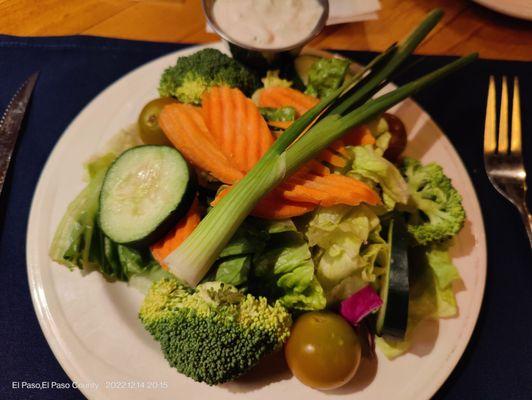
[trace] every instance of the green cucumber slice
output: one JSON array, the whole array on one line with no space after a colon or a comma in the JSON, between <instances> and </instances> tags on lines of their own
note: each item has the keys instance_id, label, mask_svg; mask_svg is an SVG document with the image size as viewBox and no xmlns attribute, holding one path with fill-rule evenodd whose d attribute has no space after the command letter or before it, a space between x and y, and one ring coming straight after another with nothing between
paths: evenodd
<instances>
[{"instance_id":1,"label":"green cucumber slice","mask_svg":"<svg viewBox=\"0 0 532 400\"><path fill-rule=\"evenodd\" d=\"M114 162L106 173L100 195L99 223L103 233L116 243L132 245L148 245L156 241L168 232L180 217L184 215L191 206L196 190L196 183L188 164L178 151L171 147L155 145L146 145L132 148L126 151L118 158Z\"/></svg>"},{"instance_id":2,"label":"green cucumber slice","mask_svg":"<svg viewBox=\"0 0 532 400\"><path fill-rule=\"evenodd\" d=\"M388 243L390 247L389 258L386 266L385 273L382 278L382 284L380 294L383 304L378 312L376 326L376 333L380 336L389 336L400 339L404 338L406 332L408 319L409 285L408 238L405 224L402 219L398 218L390 222L388 234Z\"/></svg>"}]
</instances>

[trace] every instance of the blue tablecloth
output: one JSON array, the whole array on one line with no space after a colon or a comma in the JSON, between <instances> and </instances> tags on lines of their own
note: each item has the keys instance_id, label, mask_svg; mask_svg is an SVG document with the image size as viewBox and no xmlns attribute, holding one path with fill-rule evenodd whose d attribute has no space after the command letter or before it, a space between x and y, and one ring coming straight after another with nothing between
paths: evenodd
<instances>
[{"instance_id":1,"label":"blue tablecloth","mask_svg":"<svg viewBox=\"0 0 532 400\"><path fill-rule=\"evenodd\" d=\"M39 38L23 38L0 36L0 110L4 109L15 90L33 71L40 70L40 75L0 202L0 399L69 399L84 398L76 389L65 390L13 389L13 382L35 383L45 381L68 383L69 379L55 359L42 334L32 307L26 276L25 247L26 228L31 199L42 168L53 147L68 124L91 99L112 82L134 68L161 55L180 49L184 45L139 42L85 37ZM519 76L521 81L526 155L532 158L532 63L525 63L482 60L418 95L416 99L444 130L461 155L473 180L481 203L487 231L489 265L486 293L480 318L472 339L458 366L435 397L439 399L532 399L532 257L523 227L516 210L493 189L484 173L481 149L487 82L489 74ZM418 63L397 78L399 83L449 62L449 57L426 57L423 63ZM367 61L372 54L350 51L349 56L361 62Z\"/></svg>"}]
</instances>

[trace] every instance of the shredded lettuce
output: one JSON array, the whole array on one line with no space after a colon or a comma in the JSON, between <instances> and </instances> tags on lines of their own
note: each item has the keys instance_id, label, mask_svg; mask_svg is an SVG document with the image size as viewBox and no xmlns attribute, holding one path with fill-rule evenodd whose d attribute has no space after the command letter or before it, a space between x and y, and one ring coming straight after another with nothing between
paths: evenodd
<instances>
[{"instance_id":1,"label":"shredded lettuce","mask_svg":"<svg viewBox=\"0 0 532 400\"><path fill-rule=\"evenodd\" d=\"M388 358L392 359L408 351L412 343L412 337L416 327L424 320L454 317L458 312L455 295L452 283L460 279L459 273L453 263L447 249L448 244L439 244L429 248L415 247L411 253L411 286L410 290L408 326L405 339L401 341L385 338L377 338L377 344L381 350Z\"/></svg>"},{"instance_id":2,"label":"shredded lettuce","mask_svg":"<svg viewBox=\"0 0 532 400\"><path fill-rule=\"evenodd\" d=\"M106 171L116 157L113 153L109 153L93 161L86 166L89 178L88 184L76 198L70 203L65 214L57 227L50 249L50 257L55 261L70 268L81 268L89 263L91 246L96 226L96 216L98 211L100 191Z\"/></svg>"},{"instance_id":3,"label":"shredded lettuce","mask_svg":"<svg viewBox=\"0 0 532 400\"><path fill-rule=\"evenodd\" d=\"M306 310L323 309L325 305L325 299L323 291L315 276L315 266L307 243L302 234L298 232L295 226L291 220L276 221L267 221L249 217L222 252L214 268L213 279L245 288L252 293L265 296L272 300L278 300L286 307L292 309Z\"/></svg>"},{"instance_id":4,"label":"shredded lettuce","mask_svg":"<svg viewBox=\"0 0 532 400\"><path fill-rule=\"evenodd\" d=\"M86 166L88 182L86 187L82 191L69 205L65 214L57 227L50 249L50 257L58 263L66 266L71 269L97 269L108 278L127 281L134 276L144 277L153 280L166 274L152 257L147 249L135 249L115 243L105 236L98 226L97 219L100 192L106 172L112 163L124 150L138 144L139 139L135 129L121 131L108 145L108 153L92 159Z\"/></svg>"},{"instance_id":5,"label":"shredded lettuce","mask_svg":"<svg viewBox=\"0 0 532 400\"><path fill-rule=\"evenodd\" d=\"M78 268L93 268L98 270L108 278L124 281L128 281L132 276L143 276L152 278L166 275L171 276L161 269L159 264L153 259L148 249L137 249L115 243L105 236L96 223L89 253L89 259L87 264L79 265Z\"/></svg>"},{"instance_id":6,"label":"shredded lettuce","mask_svg":"<svg viewBox=\"0 0 532 400\"><path fill-rule=\"evenodd\" d=\"M380 117L372 120L367 123L369 129L376 140L374 150L377 155L382 156L387 149L389 145L391 138L391 134L389 131L389 127L388 123L384 117Z\"/></svg>"},{"instance_id":7,"label":"shredded lettuce","mask_svg":"<svg viewBox=\"0 0 532 400\"><path fill-rule=\"evenodd\" d=\"M348 59L332 58L321 58L312 64L308 76L308 84L305 93L319 98L323 98L327 96L342 85L346 76L350 62Z\"/></svg>"},{"instance_id":8,"label":"shredded lettuce","mask_svg":"<svg viewBox=\"0 0 532 400\"><path fill-rule=\"evenodd\" d=\"M239 286L247 282L248 277L251 265L252 255L240 255L238 256L226 257L219 262L216 269L215 280L218 281L227 283L235 286Z\"/></svg>"},{"instance_id":9,"label":"shredded lettuce","mask_svg":"<svg viewBox=\"0 0 532 400\"><path fill-rule=\"evenodd\" d=\"M378 153L372 145L348 147L351 157L351 162L345 174L368 183L373 186L377 185L381 188L383 200L389 210L393 209L396 203L406 204L409 197L408 186L397 167Z\"/></svg>"},{"instance_id":10,"label":"shredded lettuce","mask_svg":"<svg viewBox=\"0 0 532 400\"><path fill-rule=\"evenodd\" d=\"M267 121L294 121L296 118L296 108L289 106L286 106L278 108L262 107L259 110L261 114L265 119Z\"/></svg>"},{"instance_id":11,"label":"shredded lettuce","mask_svg":"<svg viewBox=\"0 0 532 400\"><path fill-rule=\"evenodd\" d=\"M230 256L240 256L253 254L261 252L264 248L265 244L269 237L269 230L270 226L263 226L264 224L258 218L248 218L244 222L233 236L231 240L221 252L219 258L224 259Z\"/></svg>"},{"instance_id":12,"label":"shredded lettuce","mask_svg":"<svg viewBox=\"0 0 532 400\"><path fill-rule=\"evenodd\" d=\"M317 277L324 289L329 304L346 299L369 282L374 282L381 271L380 266L384 265L388 249L386 244L379 234L381 228L379 218L371 208L365 205L354 207L338 205L327 208L320 208L315 211L305 228L305 234L310 246L315 246L319 249L316 254L317 270Z\"/></svg>"}]
</instances>

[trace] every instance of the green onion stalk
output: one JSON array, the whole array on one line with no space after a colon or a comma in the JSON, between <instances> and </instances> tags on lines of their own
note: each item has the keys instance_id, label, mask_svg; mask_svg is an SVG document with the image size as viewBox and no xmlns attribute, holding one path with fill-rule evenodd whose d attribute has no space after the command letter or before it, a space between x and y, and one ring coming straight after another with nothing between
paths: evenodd
<instances>
[{"instance_id":1,"label":"green onion stalk","mask_svg":"<svg viewBox=\"0 0 532 400\"><path fill-rule=\"evenodd\" d=\"M442 10L433 10L403 43L392 46L382 54L378 56L356 75L293 123L243 179L236 184L211 210L187 239L164 260L170 271L180 279L191 286L196 286L207 273L221 252L243 221L251 212L259 200L309 160L352 128L374 118L391 107L438 80L470 63L476 58L477 54L468 55L382 96L371 98L389 77L406 59L433 28L442 17Z\"/></svg>"}]
</instances>

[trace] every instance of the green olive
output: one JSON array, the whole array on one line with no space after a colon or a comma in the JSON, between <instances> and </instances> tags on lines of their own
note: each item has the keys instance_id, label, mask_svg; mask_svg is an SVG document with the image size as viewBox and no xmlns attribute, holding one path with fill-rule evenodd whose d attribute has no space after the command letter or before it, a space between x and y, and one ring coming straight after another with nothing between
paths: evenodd
<instances>
[{"instance_id":1,"label":"green olive","mask_svg":"<svg viewBox=\"0 0 532 400\"><path fill-rule=\"evenodd\" d=\"M141 138L145 144L160 144L169 145L171 144L159 126L158 121L158 117L163 108L168 104L177 103L177 100L169 97L164 98L159 98L152 100L145 105L139 115L138 120L138 125Z\"/></svg>"},{"instance_id":2,"label":"green olive","mask_svg":"<svg viewBox=\"0 0 532 400\"><path fill-rule=\"evenodd\" d=\"M321 390L332 389L342 386L351 380L357 371L361 357L361 347L359 339L351 325L339 315L331 312L308 312L299 317L292 328L291 334L285 346L285 356L289 367L293 374L305 385Z\"/></svg>"}]
</instances>

